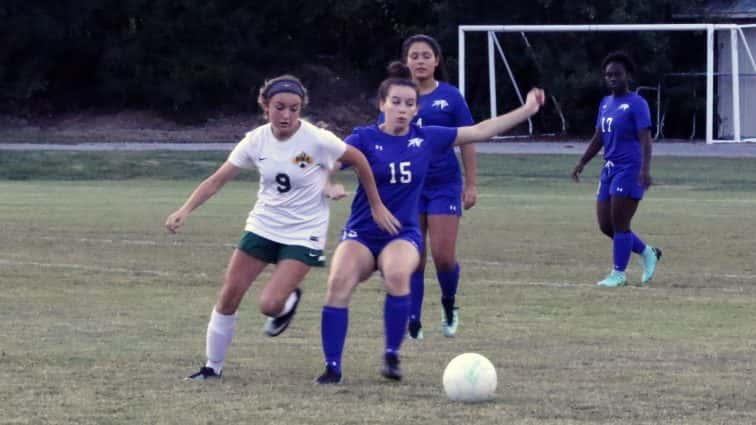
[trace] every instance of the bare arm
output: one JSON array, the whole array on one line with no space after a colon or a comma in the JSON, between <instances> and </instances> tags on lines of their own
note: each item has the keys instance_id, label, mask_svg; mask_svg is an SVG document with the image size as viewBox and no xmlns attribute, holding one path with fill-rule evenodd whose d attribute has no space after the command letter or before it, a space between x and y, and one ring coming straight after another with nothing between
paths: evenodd
<instances>
[{"instance_id":1,"label":"bare arm","mask_svg":"<svg viewBox=\"0 0 756 425\"><path fill-rule=\"evenodd\" d=\"M368 162L364 155L358 150L352 146L347 145L347 149L339 161L352 166L355 170L365 192L369 202L374 220L379 227L393 235L397 234L401 226L400 222L393 215L385 206L380 197L376 184L375 179Z\"/></svg>"},{"instance_id":2,"label":"bare arm","mask_svg":"<svg viewBox=\"0 0 756 425\"><path fill-rule=\"evenodd\" d=\"M464 173L463 207L466 209L473 207L476 203L477 199L477 161L475 148L473 144L469 144L460 147Z\"/></svg>"},{"instance_id":3,"label":"bare arm","mask_svg":"<svg viewBox=\"0 0 756 425\"><path fill-rule=\"evenodd\" d=\"M176 211L169 215L165 223L166 228L172 233L175 233L179 227L183 224L190 213L200 206L218 192L224 185L238 174L239 169L228 161L226 161L210 176L200 183L181 207Z\"/></svg>"},{"instance_id":4,"label":"bare arm","mask_svg":"<svg viewBox=\"0 0 756 425\"><path fill-rule=\"evenodd\" d=\"M461 145L479 142L486 142L496 135L507 131L526 120L538 112L545 100L545 95L543 90L539 88L532 88L527 96L527 99L525 104L507 113L494 118L489 119L472 126L460 127L455 140L454 145Z\"/></svg>"},{"instance_id":5,"label":"bare arm","mask_svg":"<svg viewBox=\"0 0 756 425\"><path fill-rule=\"evenodd\" d=\"M585 165L592 160L593 157L600 151L602 147L602 143L600 135L600 130L596 128L592 137L586 150L574 168L572 174L571 173L572 178L575 182L579 182L579 177L582 172Z\"/></svg>"},{"instance_id":6,"label":"bare arm","mask_svg":"<svg viewBox=\"0 0 756 425\"><path fill-rule=\"evenodd\" d=\"M643 161L641 171L639 176L639 180L642 186L646 189L652 185L652 179L650 173L650 167L652 152L652 148L651 131L649 127L638 131L638 136L642 151Z\"/></svg>"}]
</instances>

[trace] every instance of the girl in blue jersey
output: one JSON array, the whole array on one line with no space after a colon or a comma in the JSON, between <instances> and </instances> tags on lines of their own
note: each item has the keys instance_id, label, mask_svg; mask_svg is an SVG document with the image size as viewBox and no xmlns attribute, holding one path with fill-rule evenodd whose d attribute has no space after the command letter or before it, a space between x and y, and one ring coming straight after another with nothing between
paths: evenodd
<instances>
[{"instance_id":1,"label":"girl in blue jersey","mask_svg":"<svg viewBox=\"0 0 756 425\"><path fill-rule=\"evenodd\" d=\"M613 252L614 264L612 272L597 284L603 287L616 287L627 285L625 272L632 251L641 255L644 268L641 284L646 286L653 277L657 263L662 255L661 250L646 244L631 230L631 221L645 192L652 183L650 172L651 151L650 114L648 105L642 97L629 91L629 80L635 69L635 64L625 52L613 52L602 61L602 69L606 83L612 94L603 98L600 103L594 134L585 152L572 172L572 179L577 182L584 167L603 147L605 163L600 178L596 211L600 230L613 240Z\"/></svg>"},{"instance_id":2,"label":"girl in blue jersey","mask_svg":"<svg viewBox=\"0 0 756 425\"><path fill-rule=\"evenodd\" d=\"M456 258L456 244L462 208L468 209L474 206L477 199L475 146L470 144L460 148L464 172L464 187L461 171L454 149L450 147L437 153L431 160L420 198L419 211L420 227L424 242L428 239L441 291L441 303L443 307L442 329L444 336L451 337L455 335L459 320L455 301L461 269ZM413 81L417 84L419 93L418 112L414 122L419 126L432 126L458 127L474 125L474 121L463 96L457 88L445 82L447 79L440 45L433 37L418 33L406 39L402 46L402 60L410 69ZM424 290L424 276L427 254L424 243L418 269L412 274L410 282L411 301L408 327L410 338L423 339L421 319Z\"/></svg>"},{"instance_id":3,"label":"girl in blue jersey","mask_svg":"<svg viewBox=\"0 0 756 425\"><path fill-rule=\"evenodd\" d=\"M377 227L370 218L370 207L367 203L363 187L359 186L352 205L351 213L344 227L341 241L334 254L329 276L325 306L322 313L321 331L326 370L316 381L322 384L341 383L341 359L348 326L348 309L352 294L358 283L367 279L376 269L381 272L387 294L384 306L385 347L382 374L391 380L399 380L403 376L399 367L399 349L406 331L410 304L410 274L418 268L423 244L419 219L419 200L431 159L452 146L487 141L495 135L506 131L536 113L544 101L544 92L539 89L532 89L525 105L504 115L474 125L459 128L430 126L420 127L411 123L417 113L419 93L415 84L409 77L409 70L401 63L395 62L389 68L391 77L384 81L379 88L380 108L386 120L380 125L358 128L344 141L366 155L375 176L381 199L402 225L398 234L391 234Z\"/></svg>"}]
</instances>

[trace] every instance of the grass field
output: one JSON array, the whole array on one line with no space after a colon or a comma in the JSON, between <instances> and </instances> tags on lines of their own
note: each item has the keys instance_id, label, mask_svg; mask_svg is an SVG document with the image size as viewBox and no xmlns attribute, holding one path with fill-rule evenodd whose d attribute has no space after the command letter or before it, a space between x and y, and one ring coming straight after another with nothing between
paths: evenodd
<instances>
[{"instance_id":1,"label":"grass field","mask_svg":"<svg viewBox=\"0 0 756 425\"><path fill-rule=\"evenodd\" d=\"M595 160L581 185L567 179L576 156L480 156L479 205L464 216L459 244L462 277L459 297L461 325L456 339L441 336L438 288L431 270L427 275L424 341L404 341L403 350L404 382L391 384L380 377L383 291L376 277L359 287L352 306L344 361L345 385L322 388L311 383L321 371L320 314L325 288L325 270L314 270L304 282L305 296L292 326L280 338L265 338L260 330L265 320L256 310L257 282L241 307L238 329L221 382L192 383L181 380L204 362L205 329L224 268L256 193L254 174L234 182L194 214L180 234L171 236L161 227L165 217L225 155L216 153L0 153L0 352L0 424L114 424L131 423L188 424L756 424L756 212L756 160L656 158L653 166L656 182L634 219L634 230L665 253L652 286L605 290L593 286L611 268L611 245L595 226L593 196L599 165ZM447 402L440 382L444 366L455 354L475 350L491 359L500 375L496 400L478 406ZM349 201L333 204L329 253L348 211ZM636 257L628 270L631 281L638 282L641 270ZM351 172L341 178L353 185Z\"/></svg>"}]
</instances>

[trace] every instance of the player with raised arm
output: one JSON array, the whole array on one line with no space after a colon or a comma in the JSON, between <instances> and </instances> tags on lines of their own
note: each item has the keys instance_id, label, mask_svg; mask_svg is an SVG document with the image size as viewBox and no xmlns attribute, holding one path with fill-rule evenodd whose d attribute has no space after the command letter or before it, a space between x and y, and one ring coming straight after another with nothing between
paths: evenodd
<instances>
[{"instance_id":1,"label":"player with raised arm","mask_svg":"<svg viewBox=\"0 0 756 425\"><path fill-rule=\"evenodd\" d=\"M341 361L348 328L349 304L357 284L367 279L377 270L381 273L386 293L383 316L385 340L382 374L388 379L401 380L402 374L399 363L399 352L407 327L410 304L410 276L418 267L423 242L418 217L419 199L432 157L454 146L487 141L495 135L506 131L536 113L544 102L544 92L539 89L530 90L526 104L506 114L474 125L459 128L434 126L420 127L411 123L418 110L418 89L405 65L396 61L389 66L389 78L383 81L379 88L379 107L386 117L382 124L358 128L346 139L347 143L365 154L375 175L381 199L402 225L399 234L390 234L376 226L370 218L364 188L359 186L353 202L350 215L343 229L341 241L335 251L329 274L326 298L322 313L321 332L326 371L316 379L319 384L336 384L342 381Z\"/></svg>"}]
</instances>

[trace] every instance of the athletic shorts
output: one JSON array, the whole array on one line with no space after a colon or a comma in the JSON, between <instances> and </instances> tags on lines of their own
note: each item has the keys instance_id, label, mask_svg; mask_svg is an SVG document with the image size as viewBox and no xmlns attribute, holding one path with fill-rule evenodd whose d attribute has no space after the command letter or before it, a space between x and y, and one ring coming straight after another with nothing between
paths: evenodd
<instances>
[{"instance_id":1,"label":"athletic shorts","mask_svg":"<svg viewBox=\"0 0 756 425\"><path fill-rule=\"evenodd\" d=\"M449 184L451 185L431 188L424 187L420 196L419 211L420 215L445 215L462 216L462 188L457 184Z\"/></svg>"},{"instance_id":2,"label":"athletic shorts","mask_svg":"<svg viewBox=\"0 0 756 425\"><path fill-rule=\"evenodd\" d=\"M279 261L285 259L290 259L299 261L309 266L316 267L323 267L325 264L325 257L322 250L318 250L296 245L286 245L270 240L251 232L245 231L242 236L238 245L238 249L264 262L275 264Z\"/></svg>"},{"instance_id":3,"label":"athletic shorts","mask_svg":"<svg viewBox=\"0 0 756 425\"><path fill-rule=\"evenodd\" d=\"M384 248L391 242L398 239L409 241L421 254L423 245L421 233L418 228L401 229L398 234L393 236L385 232L379 235L371 233L367 233L361 234L353 230L345 229L342 232L341 241L350 240L357 241L368 248L376 259Z\"/></svg>"},{"instance_id":4,"label":"athletic shorts","mask_svg":"<svg viewBox=\"0 0 756 425\"><path fill-rule=\"evenodd\" d=\"M608 160L601 173L596 197L597 201L608 201L611 196L621 196L637 200L642 200L645 190L639 181L640 168L640 164L624 165L617 165Z\"/></svg>"}]
</instances>

